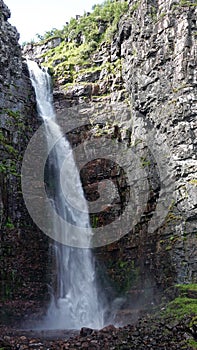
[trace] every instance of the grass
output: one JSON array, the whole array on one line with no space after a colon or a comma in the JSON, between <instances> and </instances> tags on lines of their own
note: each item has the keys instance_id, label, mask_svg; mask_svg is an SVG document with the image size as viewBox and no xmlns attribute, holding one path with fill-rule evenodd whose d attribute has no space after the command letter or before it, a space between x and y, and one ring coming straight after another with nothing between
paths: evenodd
<instances>
[{"instance_id":1,"label":"grass","mask_svg":"<svg viewBox=\"0 0 197 350\"><path fill-rule=\"evenodd\" d=\"M189 297L189 293L190 294L197 292L197 284L180 284L176 285L178 296L173 300L168 303L158 314L158 318L160 318L172 325L177 322L181 322L181 321L185 322L185 317L191 318L188 328L192 328L197 325L197 301L195 297ZM197 343L191 334L187 342L190 347L194 348L192 349L197 349Z\"/></svg>"},{"instance_id":2,"label":"grass","mask_svg":"<svg viewBox=\"0 0 197 350\"><path fill-rule=\"evenodd\" d=\"M196 291L197 293L197 284L182 284L184 285L178 284L177 287L179 290L188 292L189 291Z\"/></svg>"},{"instance_id":3,"label":"grass","mask_svg":"<svg viewBox=\"0 0 197 350\"><path fill-rule=\"evenodd\" d=\"M186 316L184 315L189 315L193 316L197 315L197 303L196 299L185 297L183 296L182 298L181 296L176 298L168 304L166 308L163 312L163 316L169 316L174 319L179 320L180 320Z\"/></svg>"},{"instance_id":4,"label":"grass","mask_svg":"<svg viewBox=\"0 0 197 350\"><path fill-rule=\"evenodd\" d=\"M163 318L170 317L173 323L174 320L179 320L183 319L186 315L194 317L195 323L197 320L197 301L195 297L190 297L187 295L197 292L197 284L178 284L175 286L177 291L178 296L174 299L165 305L160 314Z\"/></svg>"},{"instance_id":5,"label":"grass","mask_svg":"<svg viewBox=\"0 0 197 350\"><path fill-rule=\"evenodd\" d=\"M191 339L190 340L189 338L188 343L193 349L197 349L197 342L195 340Z\"/></svg>"}]
</instances>

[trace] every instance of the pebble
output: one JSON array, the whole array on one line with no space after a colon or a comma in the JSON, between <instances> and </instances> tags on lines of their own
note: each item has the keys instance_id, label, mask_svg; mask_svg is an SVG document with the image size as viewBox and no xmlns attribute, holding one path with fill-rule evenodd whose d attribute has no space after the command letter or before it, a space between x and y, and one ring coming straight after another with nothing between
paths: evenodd
<instances>
[{"instance_id":1,"label":"pebble","mask_svg":"<svg viewBox=\"0 0 197 350\"><path fill-rule=\"evenodd\" d=\"M65 340L64 335L62 340L50 340L42 338L43 339L31 338L31 334L28 336L14 334L14 330L1 338L0 337L2 346L4 341L7 345L6 350L28 350L26 349L33 350L75 350L79 349L98 350L169 350L179 350L183 348L186 350L192 350L188 343L188 339L195 339L196 335L196 329L190 330L188 326L192 319L188 317L172 326L169 324L169 320L159 322L157 318L151 318L151 316L146 316L145 318L140 320L136 325L130 325L120 328L116 328L111 325L104 328L98 331L88 328L82 328L79 335Z\"/></svg>"}]
</instances>

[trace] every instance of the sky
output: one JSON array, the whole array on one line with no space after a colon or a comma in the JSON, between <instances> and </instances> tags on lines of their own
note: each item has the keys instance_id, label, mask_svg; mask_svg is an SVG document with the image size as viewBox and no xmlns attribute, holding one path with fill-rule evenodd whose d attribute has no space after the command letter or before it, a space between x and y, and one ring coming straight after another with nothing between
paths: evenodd
<instances>
[{"instance_id":1,"label":"sky","mask_svg":"<svg viewBox=\"0 0 197 350\"><path fill-rule=\"evenodd\" d=\"M26 41L30 41L37 38L36 35L37 33L41 35L53 28L61 29L67 20L68 22L71 17L75 17L75 15L81 15L85 12L91 11L93 5L100 4L104 2L104 0L4 0L4 1L11 11L11 17L9 21L12 25L16 26L18 31L20 34L20 42L21 44Z\"/></svg>"}]
</instances>

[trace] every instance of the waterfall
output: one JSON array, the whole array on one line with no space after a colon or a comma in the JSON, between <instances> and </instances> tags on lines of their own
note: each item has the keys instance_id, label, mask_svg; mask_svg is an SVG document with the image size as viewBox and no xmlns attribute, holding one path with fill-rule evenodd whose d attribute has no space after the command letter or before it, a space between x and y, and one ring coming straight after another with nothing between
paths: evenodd
<instances>
[{"instance_id":1,"label":"waterfall","mask_svg":"<svg viewBox=\"0 0 197 350\"><path fill-rule=\"evenodd\" d=\"M94 261L91 250L87 248L79 248L67 246L60 243L59 236L64 242L63 235L73 235L70 231L71 225L66 225L66 221L78 227L87 228L88 235L81 234L78 239L81 240L81 247L86 247L90 246L92 231L90 226L87 206L82 187L78 170L73 157L71 146L62 133L60 128L57 123L52 101L51 84L50 77L46 70L40 69L36 63L28 60L27 62L31 79L36 95L38 113L43 120L45 126L47 145L53 137L58 137L58 141L53 148L49 155L47 165L48 182L53 182L52 188L49 193L54 209L64 220L64 224L57 225L54 217L53 229L54 233L53 238L58 237L57 241L54 238L53 249L55 258L56 274L56 286L55 291L53 290L50 304L45 318L43 322L43 327L50 329L79 329L82 327L103 328L104 308L98 294L98 290L96 281ZM60 182L60 172L65 159L67 163L64 167L64 192L62 189L62 182ZM71 206L65 192L69 188L69 195L73 194L72 202L76 201L76 207Z\"/></svg>"}]
</instances>

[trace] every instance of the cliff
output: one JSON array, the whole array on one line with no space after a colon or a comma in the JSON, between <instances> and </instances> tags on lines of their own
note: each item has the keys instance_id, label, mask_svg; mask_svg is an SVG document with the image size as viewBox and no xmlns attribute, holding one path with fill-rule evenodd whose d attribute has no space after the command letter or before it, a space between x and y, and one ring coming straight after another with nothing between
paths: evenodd
<instances>
[{"instance_id":1,"label":"cliff","mask_svg":"<svg viewBox=\"0 0 197 350\"><path fill-rule=\"evenodd\" d=\"M62 31L53 31L36 44L27 44L23 50L23 55L35 59L42 65L50 67L54 82L54 103L61 126L73 146L76 157L81 164L81 176L86 196L90 202L98 199L100 190L105 197L98 210L90 212L91 222L95 232L99 232L101 241L106 238L106 244L95 243L98 271L101 276L104 269L117 295L127 295L127 308L131 301L135 305L137 313L141 303L148 307L157 301L157 292L175 284L196 282L196 257L195 253L197 205L196 138L196 88L196 1L152 1L133 1L107 2L105 6L96 6L92 14L87 14L70 22ZM19 180L21 158L29 139L38 126L35 108L35 100L25 64L22 59L16 30L10 26L7 20L9 12L1 0L1 44L3 48L1 57L1 98L2 110L1 115L3 164L1 172L2 194L1 204L3 232L12 230L17 235L22 225L31 221L26 212L21 198ZM116 220L123 217L122 226L116 225ZM40 262L42 271L46 268L45 263ZM32 225L31 232L37 229ZM110 205L106 205L106 196ZM16 164L16 169L9 165Z\"/></svg>"},{"instance_id":2,"label":"cliff","mask_svg":"<svg viewBox=\"0 0 197 350\"><path fill-rule=\"evenodd\" d=\"M96 39L95 49L86 54L84 61L79 59L81 51L87 43L87 28L81 25L88 21L87 16L73 20L70 38L65 30L43 40L35 45L25 46L24 53L44 65L49 65L54 77L54 102L61 121L72 142L74 146L82 144L91 138L96 146L97 138L107 137L123 143L128 149L130 146L140 160L146 180L147 198L138 187L135 194L135 199L141 208L141 217L126 236L123 228L119 236L124 238L97 251L99 257L106 262L108 273L120 291L128 291L132 294L136 288L149 290L147 298L152 294L154 288L165 288L174 283L187 283L196 280L196 270L195 251L197 203L196 169L196 1L143 1L128 1L129 9L125 15L122 10L122 16L109 42L105 33L113 21L106 23L102 8L98 6L91 18L96 22L97 33L102 33L102 37ZM92 188L97 189L99 182L107 178L112 180L119 192L119 204L116 203L116 216L123 210L130 200L127 195L131 189L122 173L112 175L114 165L108 163L109 173L105 173L105 167L100 160L93 160L89 168L89 176L82 170L82 179L89 194ZM92 214L92 223L96 226L105 226L114 219L114 211L109 212L109 208L100 213ZM79 55L72 61L74 47ZM118 6L116 1L109 6ZM148 203L144 207L144 199Z\"/></svg>"},{"instance_id":3,"label":"cliff","mask_svg":"<svg viewBox=\"0 0 197 350\"><path fill-rule=\"evenodd\" d=\"M178 2L170 1L143 1L138 4L137 9L133 11L129 20L131 31L129 38L121 43L121 54L124 59L124 69L123 74L127 88L130 93L132 106L133 137L147 140L148 144L158 165L160 175L163 179L163 200L169 204L166 217L160 222L160 214L156 219L156 225L157 233L154 239L155 247L156 266L161 267L156 279L162 284L168 274L174 269L175 277L175 282L182 283L196 280L196 262L195 253L197 206L197 190L196 181L197 177L196 158L197 154L196 143L197 128L196 117L197 108L196 61L196 1L182 1ZM155 148L150 143L147 136L154 129L154 136L158 141ZM173 182L173 195L170 194L170 185L166 186L164 178L170 175ZM165 202L159 210L165 211ZM130 0L130 8L132 12L133 2ZM124 20L120 27L128 25ZM152 239L150 233L146 236L148 240ZM170 204L167 196L171 196L172 201ZM120 34L116 40L120 43Z\"/></svg>"},{"instance_id":4,"label":"cliff","mask_svg":"<svg viewBox=\"0 0 197 350\"><path fill-rule=\"evenodd\" d=\"M12 315L17 316L24 315L24 308L22 305L22 299L26 300L30 303L26 305L26 313L30 309L38 308L38 301L36 306L35 300L43 299L43 294L46 293L45 275L47 270L45 259L47 255L47 244L45 239L33 223L28 214L23 200L21 188L21 168L23 156L29 141L31 137L39 125L36 109L36 105L34 93L29 77L27 66L22 56L21 49L18 43L19 35L16 29L9 24L8 20L10 16L10 12L4 2L0 0L0 45L1 49L0 56L0 150L0 227L1 231L0 240L0 282L1 286L0 293L0 300L1 310L0 315L1 321L10 321L9 317ZM46 269L44 273L43 265ZM35 270L37 271L35 279Z\"/></svg>"}]
</instances>

